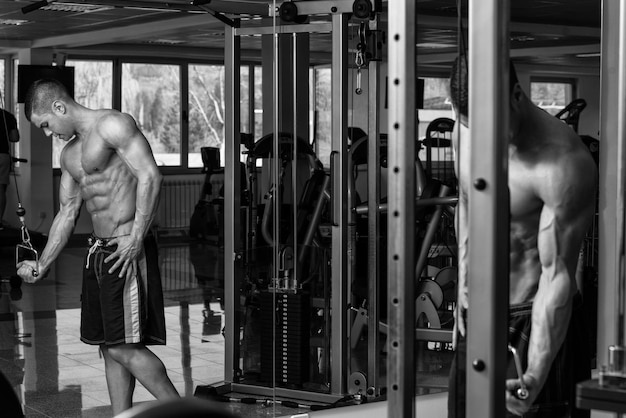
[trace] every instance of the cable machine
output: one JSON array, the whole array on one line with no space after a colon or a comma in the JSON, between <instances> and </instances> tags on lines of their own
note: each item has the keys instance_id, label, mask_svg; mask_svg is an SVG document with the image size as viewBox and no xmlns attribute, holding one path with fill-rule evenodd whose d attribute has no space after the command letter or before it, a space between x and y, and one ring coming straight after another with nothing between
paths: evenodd
<instances>
[{"instance_id":1,"label":"cable machine","mask_svg":"<svg viewBox=\"0 0 626 418\"><path fill-rule=\"evenodd\" d=\"M295 399L329 405L348 400L349 338L351 291L350 275L351 239L349 229L350 200L347 194L350 175L348 153L348 69L350 65L348 50L349 20L356 6L366 21L375 10L360 10L361 1L340 0L329 2L285 2L274 12L270 11L263 21L239 18L226 27L225 65L226 69L225 216L225 380L223 385L197 388L196 395L209 392L216 394L236 393L262 397ZM331 163L327 174L318 175L320 180L313 192L317 197L312 219L304 223L297 221L299 191L294 189L290 198L295 217L286 222L289 234L282 229L285 222L283 198L290 186L280 181L291 173L292 180L297 178L297 162L302 146L298 140L297 89L293 88L291 99L292 109L284 109L285 92L279 91L283 77L293 77L294 86L301 76L308 84L308 65L302 76L297 60L298 36L311 33L330 33L332 49L332 81ZM239 165L241 140L239 106L241 38L260 35L272 40L273 131L287 134L271 135L272 143L269 172L271 184L265 203L262 226L257 231L255 222L240 222L240 215L248 210L241 202ZM241 325L248 319L258 319L262 327L260 378L250 379L245 327ZM243 289L251 279L258 288L259 318L247 317L241 302ZM327 217L330 235L318 238L316 231L298 225L319 222L322 215ZM316 380L305 371L311 352L316 354L321 380ZM246 247L246 242L270 241L271 251L262 253ZM251 271L252 261L267 263L261 280L259 269ZM316 282L307 277L307 259L309 269L315 267L320 271ZM305 247L316 241L325 241L328 247ZM312 338L308 333L310 328L319 329L319 338ZM294 60L290 63L281 62L278 58L287 55ZM291 126L282 120L292 111ZM308 16L320 16L312 23L306 23ZM245 231L244 225L250 225L254 231ZM285 45L293 50L289 54L284 52ZM323 324L312 326L317 320Z\"/></svg>"}]
</instances>

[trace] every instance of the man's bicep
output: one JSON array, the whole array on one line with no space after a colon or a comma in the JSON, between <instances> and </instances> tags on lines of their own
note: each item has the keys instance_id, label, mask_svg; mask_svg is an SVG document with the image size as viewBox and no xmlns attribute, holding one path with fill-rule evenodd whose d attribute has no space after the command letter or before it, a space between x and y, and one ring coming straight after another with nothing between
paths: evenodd
<instances>
[{"instance_id":1,"label":"man's bicep","mask_svg":"<svg viewBox=\"0 0 626 418\"><path fill-rule=\"evenodd\" d=\"M146 139L141 132L137 130L123 145L116 150L118 154L126 163L129 168L137 178L141 177L142 175L153 176L158 169L150 146Z\"/></svg>"},{"instance_id":2,"label":"man's bicep","mask_svg":"<svg viewBox=\"0 0 626 418\"><path fill-rule=\"evenodd\" d=\"M578 185L571 187L556 187L546 193L541 197L544 202L540 220L538 240L538 246L540 258L543 265L552 263L556 258L562 259L570 269L577 263L580 248L585 235L589 228L594 207L594 200L588 198L586 188Z\"/></svg>"}]
</instances>

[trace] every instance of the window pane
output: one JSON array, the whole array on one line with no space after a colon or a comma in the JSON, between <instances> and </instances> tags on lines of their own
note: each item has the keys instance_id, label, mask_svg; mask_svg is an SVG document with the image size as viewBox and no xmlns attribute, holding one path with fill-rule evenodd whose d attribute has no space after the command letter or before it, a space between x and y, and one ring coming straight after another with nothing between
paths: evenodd
<instances>
[{"instance_id":1,"label":"window pane","mask_svg":"<svg viewBox=\"0 0 626 418\"><path fill-rule=\"evenodd\" d=\"M256 141L262 136L263 132L263 105L262 82L262 66L255 66L254 73L254 137Z\"/></svg>"},{"instance_id":2,"label":"window pane","mask_svg":"<svg viewBox=\"0 0 626 418\"><path fill-rule=\"evenodd\" d=\"M555 115L573 100L573 84L566 82L531 82L531 99L533 103L545 110L550 114Z\"/></svg>"},{"instance_id":3,"label":"window pane","mask_svg":"<svg viewBox=\"0 0 626 418\"><path fill-rule=\"evenodd\" d=\"M248 133L250 132L250 115L249 108L250 98L249 89L250 75L249 66L240 66L240 98L241 96L240 105L240 128L241 132Z\"/></svg>"},{"instance_id":4,"label":"window pane","mask_svg":"<svg viewBox=\"0 0 626 418\"><path fill-rule=\"evenodd\" d=\"M452 108L451 102L449 98L448 79L446 78L439 78L428 77L424 78L424 90L423 94L424 104L423 108L431 110L451 110Z\"/></svg>"},{"instance_id":5,"label":"window pane","mask_svg":"<svg viewBox=\"0 0 626 418\"><path fill-rule=\"evenodd\" d=\"M424 82L423 97L423 108L418 109L418 139L425 139L428 126L433 121L439 118L454 118L451 102L449 95L448 79L439 77L427 77L421 78ZM431 157L432 161L440 161L452 159L451 148L433 148L431 152ZM425 164L427 160L427 151L425 147L421 147L418 156L421 161Z\"/></svg>"},{"instance_id":6,"label":"window pane","mask_svg":"<svg viewBox=\"0 0 626 418\"><path fill-rule=\"evenodd\" d=\"M418 126L418 138L423 138L426 134L427 127L432 121L438 118L453 118L452 105L449 97L448 78L426 77L424 79L423 108L418 110L419 123Z\"/></svg>"},{"instance_id":7,"label":"window pane","mask_svg":"<svg viewBox=\"0 0 626 418\"><path fill-rule=\"evenodd\" d=\"M180 86L180 71L178 65L123 63L122 68L122 111L128 113L134 117L139 127L151 145L157 164L161 166L177 166L181 165Z\"/></svg>"},{"instance_id":8,"label":"window pane","mask_svg":"<svg viewBox=\"0 0 626 418\"><path fill-rule=\"evenodd\" d=\"M316 68L315 73L315 136L316 152L321 162L327 167L330 165L330 154L332 146L331 141L332 106L331 83L331 68Z\"/></svg>"},{"instance_id":9,"label":"window pane","mask_svg":"<svg viewBox=\"0 0 626 418\"><path fill-rule=\"evenodd\" d=\"M77 103L92 109L97 109L112 108L112 61L72 60L66 60L66 66L70 67L74 67L75 89L75 99ZM57 138L53 138L53 143L52 164L53 168L60 168L60 153L66 142Z\"/></svg>"},{"instance_id":10,"label":"window pane","mask_svg":"<svg viewBox=\"0 0 626 418\"><path fill-rule=\"evenodd\" d=\"M0 92L2 100L1 104L3 108L6 108L5 84L5 66L6 60L4 59L0 59ZM11 108L6 110L11 111ZM17 117L16 113L13 114Z\"/></svg>"},{"instance_id":11,"label":"window pane","mask_svg":"<svg viewBox=\"0 0 626 418\"><path fill-rule=\"evenodd\" d=\"M74 67L75 81L75 100L80 104L92 109L108 109L112 108L112 61L89 61L67 60L65 65Z\"/></svg>"},{"instance_id":12,"label":"window pane","mask_svg":"<svg viewBox=\"0 0 626 418\"><path fill-rule=\"evenodd\" d=\"M17 76L18 74L18 70L19 60L13 58L12 62L13 70L13 75L12 86L13 84L12 92L14 100L13 99L14 113L18 121L18 128L19 126L19 122L20 118L18 117L19 111L19 105L17 101L17 94L18 88L17 90L18 80Z\"/></svg>"},{"instance_id":13,"label":"window pane","mask_svg":"<svg viewBox=\"0 0 626 418\"><path fill-rule=\"evenodd\" d=\"M189 167L202 167L200 152L201 147L216 147L221 149L220 153L223 160L224 124L224 67L216 65L189 65Z\"/></svg>"}]
</instances>

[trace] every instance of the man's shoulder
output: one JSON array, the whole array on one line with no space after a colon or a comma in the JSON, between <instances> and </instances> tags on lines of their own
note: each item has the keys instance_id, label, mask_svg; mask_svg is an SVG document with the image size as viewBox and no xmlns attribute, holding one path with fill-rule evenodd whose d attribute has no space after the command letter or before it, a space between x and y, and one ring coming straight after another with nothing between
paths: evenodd
<instances>
[{"instance_id":1,"label":"man's shoulder","mask_svg":"<svg viewBox=\"0 0 626 418\"><path fill-rule=\"evenodd\" d=\"M596 171L596 165L589 149L582 140L578 134L573 131L572 130L563 141L563 146L560 147L555 154L555 160L558 166L564 169L572 170L583 175L588 175L590 171Z\"/></svg>"},{"instance_id":2,"label":"man's shoulder","mask_svg":"<svg viewBox=\"0 0 626 418\"><path fill-rule=\"evenodd\" d=\"M545 126L545 136L533 154L536 161L537 165L551 167L556 174L563 169L590 169L594 167L595 163L588 148L578 134L567 125L553 117L550 118Z\"/></svg>"},{"instance_id":3,"label":"man's shoulder","mask_svg":"<svg viewBox=\"0 0 626 418\"><path fill-rule=\"evenodd\" d=\"M535 187L544 200L549 199L561 200L573 195L587 199L597 190L597 167L588 149L577 134L568 135L566 142L549 147L537 165L537 173Z\"/></svg>"},{"instance_id":4,"label":"man's shoulder","mask_svg":"<svg viewBox=\"0 0 626 418\"><path fill-rule=\"evenodd\" d=\"M105 109L101 110L96 110L95 128L105 140L119 138L124 138L135 133L138 128L134 119L131 115L112 109Z\"/></svg>"},{"instance_id":5,"label":"man's shoulder","mask_svg":"<svg viewBox=\"0 0 626 418\"><path fill-rule=\"evenodd\" d=\"M101 109L97 110L94 110L95 119L97 123L101 124L110 123L120 123L132 117L128 114L115 109Z\"/></svg>"}]
</instances>

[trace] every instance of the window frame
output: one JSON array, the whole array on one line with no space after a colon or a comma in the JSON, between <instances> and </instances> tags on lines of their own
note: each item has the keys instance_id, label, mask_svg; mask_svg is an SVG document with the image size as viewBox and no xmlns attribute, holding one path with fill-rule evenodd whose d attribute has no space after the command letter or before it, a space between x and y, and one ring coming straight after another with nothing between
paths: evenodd
<instances>
[{"instance_id":1,"label":"window frame","mask_svg":"<svg viewBox=\"0 0 626 418\"><path fill-rule=\"evenodd\" d=\"M564 104L563 108L578 97L578 81L576 78L568 77L556 77L541 75L531 75L529 79L528 90L528 95L530 100L533 101L532 94L532 89L533 83L540 83L563 84L567 84L571 86L571 93L572 97L568 102Z\"/></svg>"},{"instance_id":2,"label":"window frame","mask_svg":"<svg viewBox=\"0 0 626 418\"><path fill-rule=\"evenodd\" d=\"M176 166L159 166L160 172L165 175L188 174L195 174L202 173L203 167L188 167L188 161L189 139L188 122L187 118L189 114L188 91L188 71L189 65L211 65L224 66L224 62L217 59L188 59L120 56L112 59L100 55L76 54L67 57L73 61L111 61L113 70L112 83L112 108L121 111L122 97L122 64L140 64L175 65L179 67L180 73L180 142L180 158L181 164ZM241 66L249 66L249 74L253 75L255 71L254 67L263 66L260 61L247 60L241 62ZM248 126L254 126L255 112L251 109ZM60 175L60 168L53 168L53 175ZM250 94L254 95L254 86L251 82ZM250 97L250 102L254 103L254 97Z\"/></svg>"}]
</instances>

